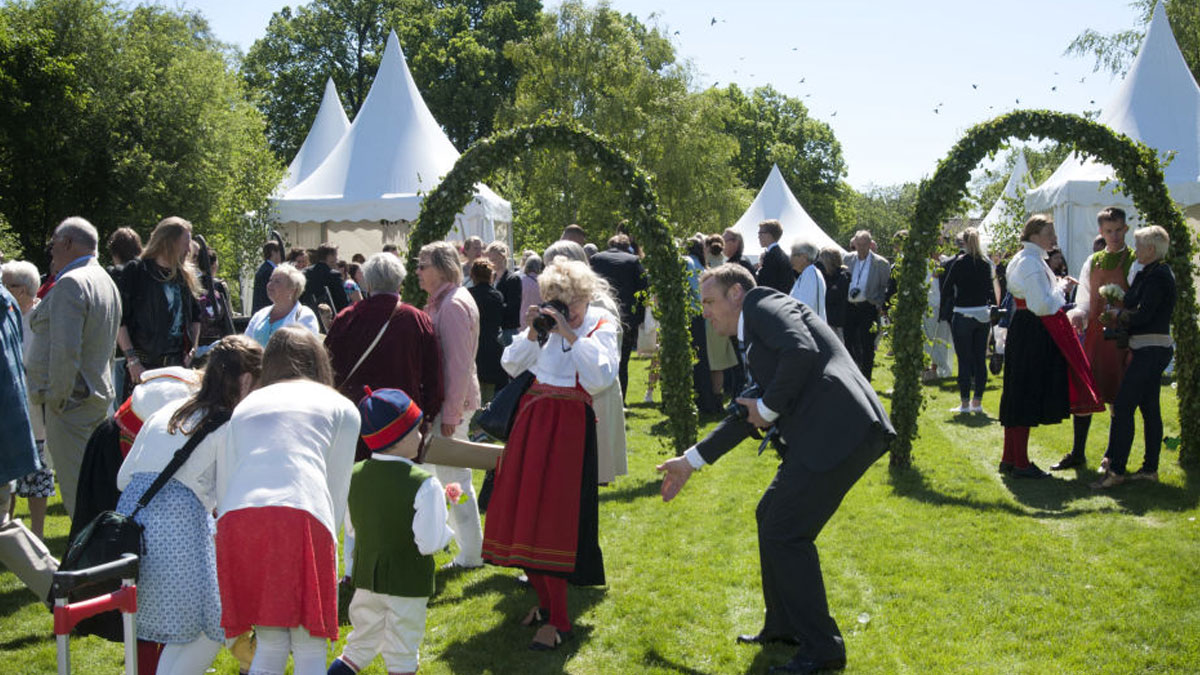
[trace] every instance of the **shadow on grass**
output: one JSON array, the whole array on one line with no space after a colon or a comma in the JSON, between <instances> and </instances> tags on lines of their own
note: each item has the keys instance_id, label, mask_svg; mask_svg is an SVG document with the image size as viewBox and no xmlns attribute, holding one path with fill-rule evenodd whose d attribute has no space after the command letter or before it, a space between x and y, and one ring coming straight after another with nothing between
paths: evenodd
<instances>
[{"instance_id":1,"label":"shadow on grass","mask_svg":"<svg viewBox=\"0 0 1200 675\"><path fill-rule=\"evenodd\" d=\"M674 662L662 655L655 649L652 648L642 655L642 664L649 668L656 668L684 675L709 675L709 671L698 670L682 664Z\"/></svg>"},{"instance_id":2,"label":"shadow on grass","mask_svg":"<svg viewBox=\"0 0 1200 675\"><path fill-rule=\"evenodd\" d=\"M51 639L46 635L29 634L23 636L14 638L4 642L0 643L0 652L6 652L23 648L47 642Z\"/></svg>"},{"instance_id":3,"label":"shadow on grass","mask_svg":"<svg viewBox=\"0 0 1200 675\"><path fill-rule=\"evenodd\" d=\"M980 428L987 427L993 424L996 420L985 414L972 413L970 414L955 414L945 421L946 423L971 428Z\"/></svg>"},{"instance_id":4,"label":"shadow on grass","mask_svg":"<svg viewBox=\"0 0 1200 675\"><path fill-rule=\"evenodd\" d=\"M762 648L745 671L746 675L766 673L770 667L784 664L797 652L796 647L776 644L772 644Z\"/></svg>"},{"instance_id":5,"label":"shadow on grass","mask_svg":"<svg viewBox=\"0 0 1200 675\"><path fill-rule=\"evenodd\" d=\"M1104 491L1090 489L1090 483L1097 479L1097 473L1082 468L1071 474L1057 474L1047 479L1026 479L1003 477L1003 483L1019 505L995 501L984 501L965 496L946 494L937 490L918 468L893 468L889 471L894 494L928 504L954 506L984 512L1003 512L1018 516L1048 519L1069 518L1081 515L1109 512L1122 512L1138 515L1160 510L1180 512L1195 509L1200 502L1200 481L1189 478L1184 487L1159 483L1133 482ZM1072 508L1071 503L1092 498L1099 495L1110 497L1116 503L1116 507Z\"/></svg>"},{"instance_id":6,"label":"shadow on grass","mask_svg":"<svg viewBox=\"0 0 1200 675\"><path fill-rule=\"evenodd\" d=\"M0 594L0 617L6 617L20 611L30 605L38 602L37 597L29 589L22 585L4 592Z\"/></svg>"},{"instance_id":7,"label":"shadow on grass","mask_svg":"<svg viewBox=\"0 0 1200 675\"><path fill-rule=\"evenodd\" d=\"M464 588L462 593L478 596L496 591L500 596L493 608L503 617L500 622L465 639L447 644L438 658L448 664L450 672L458 673L481 672L495 667L498 662L505 663L506 672L535 673L559 673L589 639L594 627L577 623L572 626L572 634L558 648L548 652L535 652L527 648L534 635L534 629L520 625L519 620L538 602L533 590L520 587L511 574L516 571L505 571L477 580ZM604 598L607 589L570 586L568 593L569 616L577 617L585 613Z\"/></svg>"},{"instance_id":8,"label":"shadow on grass","mask_svg":"<svg viewBox=\"0 0 1200 675\"><path fill-rule=\"evenodd\" d=\"M628 503L642 498L660 495L660 480L650 480L633 483L629 483L617 488L602 489L599 494L600 503L611 502Z\"/></svg>"}]
</instances>

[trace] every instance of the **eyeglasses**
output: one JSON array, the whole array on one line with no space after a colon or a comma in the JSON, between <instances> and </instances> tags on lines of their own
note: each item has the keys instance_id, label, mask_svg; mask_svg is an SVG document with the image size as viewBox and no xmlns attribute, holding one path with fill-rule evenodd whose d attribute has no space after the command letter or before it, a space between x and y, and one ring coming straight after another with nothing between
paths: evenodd
<instances>
[{"instance_id":1,"label":"eyeglasses","mask_svg":"<svg viewBox=\"0 0 1200 675\"><path fill-rule=\"evenodd\" d=\"M432 267L432 263L419 262L417 266L417 270L423 270Z\"/></svg>"}]
</instances>

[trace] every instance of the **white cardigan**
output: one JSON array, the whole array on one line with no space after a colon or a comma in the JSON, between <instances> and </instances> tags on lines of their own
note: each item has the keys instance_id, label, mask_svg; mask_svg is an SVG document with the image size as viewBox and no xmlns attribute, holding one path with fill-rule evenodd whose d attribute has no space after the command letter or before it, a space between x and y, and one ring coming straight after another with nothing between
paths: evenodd
<instances>
[{"instance_id":1,"label":"white cardigan","mask_svg":"<svg viewBox=\"0 0 1200 675\"><path fill-rule=\"evenodd\" d=\"M156 412L143 424L129 453L123 462L117 476L117 488L123 492L137 473L161 473L179 449L185 444L189 437L182 433L170 434L167 429L169 421L174 414L185 402L185 398L171 401ZM172 477L193 491L208 512L215 508L215 467L217 454L223 450L226 424L211 433L200 442L188 459ZM194 417L183 426L189 429L196 423Z\"/></svg>"},{"instance_id":2,"label":"white cardigan","mask_svg":"<svg viewBox=\"0 0 1200 675\"><path fill-rule=\"evenodd\" d=\"M334 540L345 513L357 439L360 429L360 415L355 405L331 387L307 380L291 380L276 383L252 392L238 405L225 429L226 437L222 451L217 457L217 518L228 512L245 508L279 506L306 511L326 526Z\"/></svg>"}]
</instances>

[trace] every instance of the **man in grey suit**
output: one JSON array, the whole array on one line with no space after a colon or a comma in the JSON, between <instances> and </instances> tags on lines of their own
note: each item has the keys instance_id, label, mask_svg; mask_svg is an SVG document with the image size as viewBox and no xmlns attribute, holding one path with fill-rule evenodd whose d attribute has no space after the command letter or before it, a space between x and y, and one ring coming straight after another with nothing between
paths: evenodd
<instances>
[{"instance_id":1,"label":"man in grey suit","mask_svg":"<svg viewBox=\"0 0 1200 675\"><path fill-rule=\"evenodd\" d=\"M851 356L867 380L871 380L875 355L875 341L877 324L885 303L891 267L887 260L871 250L872 238L870 231L859 230L851 240L852 252L845 257L845 264L849 271L851 280L848 292L844 333L846 346Z\"/></svg>"},{"instance_id":2,"label":"man in grey suit","mask_svg":"<svg viewBox=\"0 0 1200 675\"><path fill-rule=\"evenodd\" d=\"M96 258L98 236L95 228L83 218L73 217L65 219L56 229L51 242L52 269L56 272L52 286L31 314L30 325L34 338L27 366L31 401L45 410L46 443L59 479L64 506L71 517L74 513L81 464L87 440L92 432L104 419L113 400L112 364L121 314L119 290Z\"/></svg>"},{"instance_id":3,"label":"man in grey suit","mask_svg":"<svg viewBox=\"0 0 1200 675\"><path fill-rule=\"evenodd\" d=\"M747 367L761 390L760 398L737 398L747 414L727 417L713 432L684 454L657 467L664 475L661 494L666 502L675 497L694 471L714 462L757 429L773 427L780 440L775 444L783 461L760 501L756 513L765 610L764 626L758 634L739 636L740 643L788 642L800 648L788 663L771 668L771 672L806 673L845 666L845 649L841 635L829 611L814 540L852 486L885 451L895 433L878 398L829 326L807 307L776 290L758 287L743 266L727 263L704 274L700 285L704 315L721 335L737 335L745 346Z\"/></svg>"}]
</instances>

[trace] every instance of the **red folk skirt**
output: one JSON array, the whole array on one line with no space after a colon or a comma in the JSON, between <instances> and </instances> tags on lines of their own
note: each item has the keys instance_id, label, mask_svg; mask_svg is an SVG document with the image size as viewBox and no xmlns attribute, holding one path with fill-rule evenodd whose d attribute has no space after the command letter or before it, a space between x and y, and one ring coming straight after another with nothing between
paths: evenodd
<instances>
[{"instance_id":1,"label":"red folk skirt","mask_svg":"<svg viewBox=\"0 0 1200 675\"><path fill-rule=\"evenodd\" d=\"M323 524L306 511L287 507L256 507L229 511L218 520L216 542L217 567L222 607L221 624L227 635L241 635L255 625L288 628L302 626L313 636L336 640L338 636L336 543Z\"/></svg>"},{"instance_id":2,"label":"red folk skirt","mask_svg":"<svg viewBox=\"0 0 1200 675\"><path fill-rule=\"evenodd\" d=\"M590 406L590 396L580 388L556 387L535 382L522 400L503 456L497 468L484 531L483 558L492 564L523 568L571 577L572 582L584 585L603 584L603 564L598 542L598 516L594 414Z\"/></svg>"}]
</instances>

